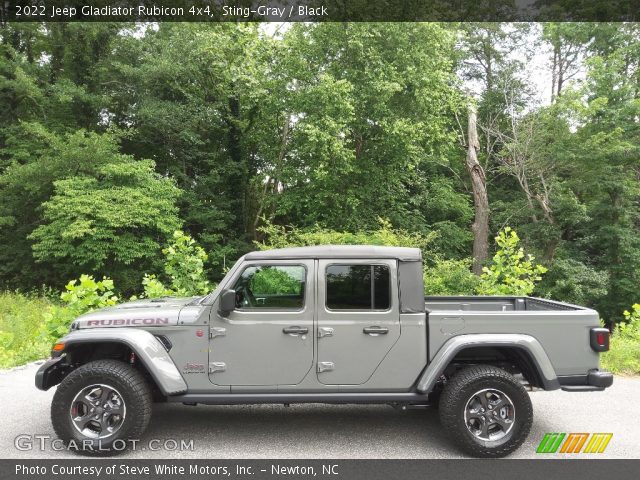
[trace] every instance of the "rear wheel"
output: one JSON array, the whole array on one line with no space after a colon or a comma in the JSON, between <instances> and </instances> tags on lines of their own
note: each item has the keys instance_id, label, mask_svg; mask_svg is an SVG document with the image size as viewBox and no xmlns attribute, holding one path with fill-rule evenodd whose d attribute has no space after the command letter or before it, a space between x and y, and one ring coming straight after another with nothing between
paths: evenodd
<instances>
[{"instance_id":1,"label":"rear wheel","mask_svg":"<svg viewBox=\"0 0 640 480\"><path fill-rule=\"evenodd\" d=\"M56 433L70 448L96 454L123 450L129 446L128 440L139 438L147 427L151 414L151 390L141 373L126 363L112 360L98 360L81 366L69 374L58 387L52 402L51 415L53 426Z\"/></svg>"},{"instance_id":2,"label":"rear wheel","mask_svg":"<svg viewBox=\"0 0 640 480\"><path fill-rule=\"evenodd\" d=\"M515 451L524 441L528 435L532 424L533 411L530 399L525 389L517 379L505 371L495 367L480 365L466 368L457 373L445 386L440 397L440 419L447 433L458 446L471 455L479 457L503 457Z\"/></svg>"}]
</instances>

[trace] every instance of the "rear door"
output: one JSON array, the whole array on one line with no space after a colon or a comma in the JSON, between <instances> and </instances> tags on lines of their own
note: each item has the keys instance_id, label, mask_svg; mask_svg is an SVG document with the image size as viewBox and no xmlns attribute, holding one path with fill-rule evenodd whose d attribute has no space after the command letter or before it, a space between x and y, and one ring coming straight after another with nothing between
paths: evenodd
<instances>
[{"instance_id":1,"label":"rear door","mask_svg":"<svg viewBox=\"0 0 640 480\"><path fill-rule=\"evenodd\" d=\"M358 385L366 383L400 336L400 329L398 300L398 285L395 260L338 260L318 260L318 303L317 307L318 343L317 373L318 379L322 384L343 385Z\"/></svg>"},{"instance_id":2,"label":"rear door","mask_svg":"<svg viewBox=\"0 0 640 480\"><path fill-rule=\"evenodd\" d=\"M313 326L315 305L314 290L314 260L284 260L247 262L231 281L230 285L236 292L236 309L226 317L222 317L214 310L211 315L210 366L210 379L214 384L235 386L294 385L300 383L311 369L313 362Z\"/></svg>"}]
</instances>

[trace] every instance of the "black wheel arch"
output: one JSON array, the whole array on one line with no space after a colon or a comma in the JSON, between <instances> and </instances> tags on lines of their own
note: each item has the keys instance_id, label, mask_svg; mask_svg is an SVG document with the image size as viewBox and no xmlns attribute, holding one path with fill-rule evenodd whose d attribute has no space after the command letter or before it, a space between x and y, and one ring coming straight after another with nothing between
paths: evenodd
<instances>
[{"instance_id":1,"label":"black wheel arch","mask_svg":"<svg viewBox=\"0 0 640 480\"><path fill-rule=\"evenodd\" d=\"M464 368L475 365L490 365L504 370L514 375L520 374L530 387L549 389L556 389L555 385L550 385L545 379L539 366L529 351L522 347L514 345L512 346L471 346L461 349L451 360L443 373L446 378L450 378L458 371Z\"/></svg>"},{"instance_id":2,"label":"black wheel arch","mask_svg":"<svg viewBox=\"0 0 640 480\"><path fill-rule=\"evenodd\" d=\"M142 374L151 388L155 396L163 394L161 389L151 373L149 368L137 354L134 348L122 341L102 341L90 342L85 341L81 342L70 342L65 345L64 351L60 357L53 358L44 364L36 374L36 386L42 390L47 390L63 381L71 372L80 367L96 360L116 360L130 365Z\"/></svg>"}]
</instances>

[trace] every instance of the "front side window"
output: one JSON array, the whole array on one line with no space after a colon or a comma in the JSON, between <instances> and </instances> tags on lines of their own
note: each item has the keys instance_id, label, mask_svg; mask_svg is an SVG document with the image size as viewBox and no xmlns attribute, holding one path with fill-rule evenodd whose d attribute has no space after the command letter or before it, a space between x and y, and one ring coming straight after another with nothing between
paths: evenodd
<instances>
[{"instance_id":1,"label":"front side window","mask_svg":"<svg viewBox=\"0 0 640 480\"><path fill-rule=\"evenodd\" d=\"M304 266L298 265L285 266L263 265L254 265L246 268L234 286L236 293L236 308L267 308L290 309L301 309L304 304L304 298L306 278L306 271Z\"/></svg>"},{"instance_id":2,"label":"front side window","mask_svg":"<svg viewBox=\"0 0 640 480\"><path fill-rule=\"evenodd\" d=\"M326 307L334 310L387 310L390 306L390 271L388 265L359 265L329 265L326 270Z\"/></svg>"}]
</instances>

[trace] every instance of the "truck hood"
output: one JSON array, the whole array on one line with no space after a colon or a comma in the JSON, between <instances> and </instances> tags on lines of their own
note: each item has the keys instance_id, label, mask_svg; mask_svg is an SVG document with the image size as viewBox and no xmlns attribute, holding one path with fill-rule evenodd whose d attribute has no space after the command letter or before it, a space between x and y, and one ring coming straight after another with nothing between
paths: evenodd
<instances>
[{"instance_id":1,"label":"truck hood","mask_svg":"<svg viewBox=\"0 0 640 480\"><path fill-rule=\"evenodd\" d=\"M201 297L186 297L182 298L162 297L163 298L137 300L94 311L80 316L72 324L72 330L79 329L111 327L144 327L177 325L180 313L185 306L197 303Z\"/></svg>"}]
</instances>

